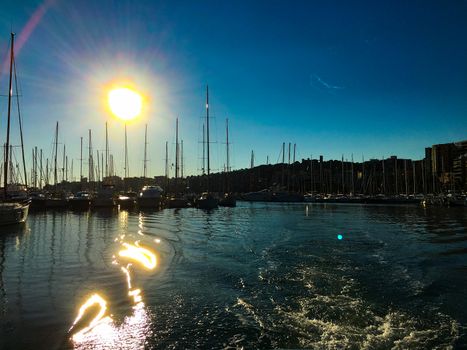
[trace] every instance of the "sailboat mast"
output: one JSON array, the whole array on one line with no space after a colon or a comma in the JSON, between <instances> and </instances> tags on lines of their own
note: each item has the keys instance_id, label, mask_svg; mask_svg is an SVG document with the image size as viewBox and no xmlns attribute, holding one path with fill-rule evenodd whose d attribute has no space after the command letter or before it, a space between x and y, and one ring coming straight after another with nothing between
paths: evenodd
<instances>
[{"instance_id":1,"label":"sailboat mast","mask_svg":"<svg viewBox=\"0 0 467 350\"><path fill-rule=\"evenodd\" d=\"M63 152L62 169L62 181L65 181L65 175L66 163L65 165L66 161L66 147L64 143L63 148Z\"/></svg>"},{"instance_id":2,"label":"sailboat mast","mask_svg":"<svg viewBox=\"0 0 467 350\"><path fill-rule=\"evenodd\" d=\"M184 166L183 149L183 140L181 140L180 160L181 164L181 177L183 180L184 174Z\"/></svg>"},{"instance_id":3,"label":"sailboat mast","mask_svg":"<svg viewBox=\"0 0 467 350\"><path fill-rule=\"evenodd\" d=\"M284 175L285 159L285 142L283 142L282 147L282 160L281 183L282 188L284 185Z\"/></svg>"},{"instance_id":4,"label":"sailboat mast","mask_svg":"<svg viewBox=\"0 0 467 350\"><path fill-rule=\"evenodd\" d=\"M80 137L80 182L82 182L82 169L83 153L83 137Z\"/></svg>"},{"instance_id":5,"label":"sailboat mast","mask_svg":"<svg viewBox=\"0 0 467 350\"><path fill-rule=\"evenodd\" d=\"M109 175L109 151L108 134L108 125L106 121L105 125L106 131L106 141L105 158L105 176L108 177Z\"/></svg>"},{"instance_id":6,"label":"sailboat mast","mask_svg":"<svg viewBox=\"0 0 467 350\"><path fill-rule=\"evenodd\" d=\"M353 153L351 156L351 162L352 160L351 167L351 179L352 191L352 195L356 194L355 193L354 178L354 164Z\"/></svg>"},{"instance_id":7,"label":"sailboat mast","mask_svg":"<svg viewBox=\"0 0 467 350\"><path fill-rule=\"evenodd\" d=\"M227 167L226 171L229 172L230 172L230 164L229 147L229 132L228 117L226 120L226 159Z\"/></svg>"},{"instance_id":8,"label":"sailboat mast","mask_svg":"<svg viewBox=\"0 0 467 350\"><path fill-rule=\"evenodd\" d=\"M91 133L91 129L88 130L89 135L89 139L88 140L89 144L88 145L89 149L88 151L89 155L88 168L88 177L89 175L88 181L89 183L93 181L93 170L92 151L92 144L91 137L92 137Z\"/></svg>"},{"instance_id":9,"label":"sailboat mast","mask_svg":"<svg viewBox=\"0 0 467 350\"><path fill-rule=\"evenodd\" d=\"M58 120L56 123L55 139L55 143L54 162L54 184L56 187L58 178L57 173L57 162L58 144Z\"/></svg>"},{"instance_id":10,"label":"sailboat mast","mask_svg":"<svg viewBox=\"0 0 467 350\"><path fill-rule=\"evenodd\" d=\"M313 158L311 153L310 158L310 192L313 193Z\"/></svg>"},{"instance_id":11,"label":"sailboat mast","mask_svg":"<svg viewBox=\"0 0 467 350\"><path fill-rule=\"evenodd\" d=\"M125 173L125 178L128 178L129 173L128 164L128 153L127 136L127 125L125 124L125 158L125 169L124 167Z\"/></svg>"},{"instance_id":12,"label":"sailboat mast","mask_svg":"<svg viewBox=\"0 0 467 350\"><path fill-rule=\"evenodd\" d=\"M178 118L176 118L176 137L175 162L175 189L177 189L177 183L179 168L178 162L179 158L179 150L178 131Z\"/></svg>"},{"instance_id":13,"label":"sailboat mast","mask_svg":"<svg viewBox=\"0 0 467 350\"><path fill-rule=\"evenodd\" d=\"M100 180L100 167L101 169L100 163L99 150L96 150L97 167L96 170L96 182L99 182Z\"/></svg>"},{"instance_id":14,"label":"sailboat mast","mask_svg":"<svg viewBox=\"0 0 467 350\"><path fill-rule=\"evenodd\" d=\"M45 181L45 185L49 185L49 160L50 159L46 158L46 164Z\"/></svg>"},{"instance_id":15,"label":"sailboat mast","mask_svg":"<svg viewBox=\"0 0 467 350\"><path fill-rule=\"evenodd\" d=\"M7 132L5 150L4 176L4 197L6 200L7 196L8 171L9 157L8 153L10 138L10 121L11 109L12 87L12 70L13 62L14 40L14 33L11 33L11 42L10 61L9 84L8 102L7 127Z\"/></svg>"},{"instance_id":16,"label":"sailboat mast","mask_svg":"<svg viewBox=\"0 0 467 350\"><path fill-rule=\"evenodd\" d=\"M147 174L147 124L145 124L145 135L144 152L144 158L143 173L143 177L146 178Z\"/></svg>"},{"instance_id":17,"label":"sailboat mast","mask_svg":"<svg viewBox=\"0 0 467 350\"><path fill-rule=\"evenodd\" d=\"M203 122L203 126L202 133L203 131L202 140L203 147L202 154L202 175L205 175L205 125Z\"/></svg>"},{"instance_id":18,"label":"sailboat mast","mask_svg":"<svg viewBox=\"0 0 467 350\"><path fill-rule=\"evenodd\" d=\"M168 143L166 140L165 155L165 168L166 186L166 191L168 191L169 180L168 163Z\"/></svg>"},{"instance_id":19,"label":"sailboat mast","mask_svg":"<svg viewBox=\"0 0 467 350\"><path fill-rule=\"evenodd\" d=\"M20 133L21 148L22 156L23 168L24 174L25 184L26 188L28 185L27 181L26 164L24 150L23 132L22 125L22 120L20 111L18 87L16 69L16 62L14 58L14 52L13 55L13 60L14 74L15 80L16 100L17 104L18 118Z\"/></svg>"},{"instance_id":20,"label":"sailboat mast","mask_svg":"<svg viewBox=\"0 0 467 350\"><path fill-rule=\"evenodd\" d=\"M210 148L209 141L210 143L209 136L209 95L208 86L206 86L206 137L207 157L207 191L209 191L209 185L210 165Z\"/></svg>"},{"instance_id":21,"label":"sailboat mast","mask_svg":"<svg viewBox=\"0 0 467 350\"><path fill-rule=\"evenodd\" d=\"M43 177L43 152L41 148L40 151L40 169L39 174L40 172L39 188L42 189Z\"/></svg>"}]
</instances>

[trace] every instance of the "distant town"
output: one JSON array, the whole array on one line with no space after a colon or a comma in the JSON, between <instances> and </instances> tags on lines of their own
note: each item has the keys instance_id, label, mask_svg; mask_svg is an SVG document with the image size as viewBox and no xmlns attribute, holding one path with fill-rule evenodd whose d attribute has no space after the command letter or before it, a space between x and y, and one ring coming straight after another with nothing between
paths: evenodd
<instances>
[{"instance_id":1,"label":"distant town","mask_svg":"<svg viewBox=\"0 0 467 350\"><path fill-rule=\"evenodd\" d=\"M454 193L467 191L467 140L463 141L436 145L425 148L425 157L420 160L404 159L393 156L383 159L355 160L327 160L320 156L315 159L296 160L290 149L290 144L283 143L282 162L275 164L267 164L255 165L252 158L251 168L219 172L210 174L210 191L222 193L227 192L244 193L270 189L300 193L356 195L356 194L373 195L381 194L390 195L404 195ZM64 180L55 186L46 179L39 180L39 172L36 167L32 172L32 185L36 188L42 188L48 191L63 190L74 192L84 189L97 189L101 182L113 183L116 191L138 190L145 185L160 185L168 193L180 192L189 193L200 193L206 190L207 173L195 176L178 177L177 184L175 177L162 176L148 177L135 177L103 176L101 181L89 181L88 177L82 177L80 181L71 182Z\"/></svg>"}]
</instances>

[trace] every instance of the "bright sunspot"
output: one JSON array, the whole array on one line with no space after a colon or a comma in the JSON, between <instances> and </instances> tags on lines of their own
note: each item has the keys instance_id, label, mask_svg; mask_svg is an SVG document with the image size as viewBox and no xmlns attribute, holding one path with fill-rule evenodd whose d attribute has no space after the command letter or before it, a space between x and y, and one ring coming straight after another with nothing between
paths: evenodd
<instances>
[{"instance_id":1,"label":"bright sunspot","mask_svg":"<svg viewBox=\"0 0 467 350\"><path fill-rule=\"evenodd\" d=\"M121 119L126 120L131 120L138 116L141 112L142 108L142 96L135 91L128 88L115 88L108 93L108 102L111 112L116 116Z\"/></svg>"}]
</instances>

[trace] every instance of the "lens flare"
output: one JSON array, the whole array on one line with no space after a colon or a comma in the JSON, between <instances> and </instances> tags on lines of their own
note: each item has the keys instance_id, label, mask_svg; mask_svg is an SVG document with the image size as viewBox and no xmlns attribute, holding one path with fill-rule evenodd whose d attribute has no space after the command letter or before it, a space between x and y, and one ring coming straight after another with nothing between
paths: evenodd
<instances>
[{"instance_id":1,"label":"lens flare","mask_svg":"<svg viewBox=\"0 0 467 350\"><path fill-rule=\"evenodd\" d=\"M142 96L137 92L131 89L124 87L120 87L111 90L108 94L108 103L111 111L114 115L123 120L128 121L133 119L141 113L143 101Z\"/></svg>"}]
</instances>

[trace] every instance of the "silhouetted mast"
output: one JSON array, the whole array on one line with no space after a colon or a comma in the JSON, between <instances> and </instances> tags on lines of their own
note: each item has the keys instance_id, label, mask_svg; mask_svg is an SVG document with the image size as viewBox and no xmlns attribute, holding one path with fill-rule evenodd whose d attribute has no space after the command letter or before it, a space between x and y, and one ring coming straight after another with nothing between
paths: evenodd
<instances>
[{"instance_id":1,"label":"silhouetted mast","mask_svg":"<svg viewBox=\"0 0 467 350\"><path fill-rule=\"evenodd\" d=\"M181 177L183 180L184 175L183 170L184 172L184 166L183 149L183 140L181 140L181 149L180 153L181 152L180 156L181 168L180 166L181 170Z\"/></svg>"},{"instance_id":2,"label":"silhouetted mast","mask_svg":"<svg viewBox=\"0 0 467 350\"><path fill-rule=\"evenodd\" d=\"M283 142L282 147L282 167L281 182L281 186L284 187L284 182L285 164L285 142Z\"/></svg>"},{"instance_id":3,"label":"silhouetted mast","mask_svg":"<svg viewBox=\"0 0 467 350\"><path fill-rule=\"evenodd\" d=\"M63 147L63 151L62 168L62 181L65 181L65 173L66 163L65 165L66 161L66 147L64 143Z\"/></svg>"},{"instance_id":4,"label":"silhouetted mast","mask_svg":"<svg viewBox=\"0 0 467 350\"><path fill-rule=\"evenodd\" d=\"M352 195L356 194L355 193L354 178L354 164L353 153L351 156L351 179L352 191Z\"/></svg>"},{"instance_id":5,"label":"silhouetted mast","mask_svg":"<svg viewBox=\"0 0 467 350\"><path fill-rule=\"evenodd\" d=\"M80 137L80 182L82 182L82 177L83 179L82 173L82 169L83 153L83 137Z\"/></svg>"},{"instance_id":6,"label":"silhouetted mast","mask_svg":"<svg viewBox=\"0 0 467 350\"><path fill-rule=\"evenodd\" d=\"M55 142L54 162L54 184L56 187L58 178L57 173L57 162L58 144L58 120L56 123Z\"/></svg>"},{"instance_id":7,"label":"silhouetted mast","mask_svg":"<svg viewBox=\"0 0 467 350\"><path fill-rule=\"evenodd\" d=\"M145 126L145 137L144 150L144 154L143 177L146 178L147 174L147 123Z\"/></svg>"},{"instance_id":8,"label":"silhouetted mast","mask_svg":"<svg viewBox=\"0 0 467 350\"><path fill-rule=\"evenodd\" d=\"M88 170L88 174L89 178L88 180L89 182L93 181L94 177L93 173L94 169L93 168L92 149L92 138L91 129L89 129L88 132L88 148L89 146L88 153L89 158L88 163L89 161Z\"/></svg>"},{"instance_id":9,"label":"silhouetted mast","mask_svg":"<svg viewBox=\"0 0 467 350\"><path fill-rule=\"evenodd\" d=\"M313 162L312 153L310 156L310 192L313 193Z\"/></svg>"},{"instance_id":10,"label":"silhouetted mast","mask_svg":"<svg viewBox=\"0 0 467 350\"><path fill-rule=\"evenodd\" d=\"M106 121L105 125L106 133L106 141L105 158L105 176L108 177L109 175L109 151L108 134L108 126Z\"/></svg>"},{"instance_id":11,"label":"silhouetted mast","mask_svg":"<svg viewBox=\"0 0 467 350\"><path fill-rule=\"evenodd\" d=\"M124 170L125 174L125 178L128 178L129 174L128 163L128 153L127 136L127 126L125 123L125 153L124 151L125 163Z\"/></svg>"},{"instance_id":12,"label":"silhouetted mast","mask_svg":"<svg viewBox=\"0 0 467 350\"><path fill-rule=\"evenodd\" d=\"M226 161L227 165L227 172L231 171L230 170L230 164L229 147L229 133L228 118L226 118L226 157L227 157Z\"/></svg>"},{"instance_id":13,"label":"silhouetted mast","mask_svg":"<svg viewBox=\"0 0 467 350\"><path fill-rule=\"evenodd\" d=\"M43 152L41 148L40 151L40 173L39 188L42 189L43 177Z\"/></svg>"},{"instance_id":14,"label":"silhouetted mast","mask_svg":"<svg viewBox=\"0 0 467 350\"><path fill-rule=\"evenodd\" d=\"M20 133L21 148L23 165L24 177L25 185L27 188L28 184L27 181L26 164L24 150L23 134L22 125L22 121L19 102L19 96L17 79L16 68L16 62L14 56L14 52L12 53L13 57L14 75L15 80L16 100L17 104L18 118ZM36 152L36 159L37 157L37 150Z\"/></svg>"},{"instance_id":15,"label":"silhouetted mast","mask_svg":"<svg viewBox=\"0 0 467 350\"><path fill-rule=\"evenodd\" d=\"M175 155L175 194L177 193L178 187L178 175L179 167L178 163L179 155L179 150L178 131L178 118L176 118L176 136Z\"/></svg>"},{"instance_id":16,"label":"silhouetted mast","mask_svg":"<svg viewBox=\"0 0 467 350\"><path fill-rule=\"evenodd\" d=\"M210 144L209 129L209 97L208 86L206 86L206 137L207 157L207 190L209 193L209 187L210 167L210 147L209 142Z\"/></svg>"},{"instance_id":17,"label":"silhouetted mast","mask_svg":"<svg viewBox=\"0 0 467 350\"><path fill-rule=\"evenodd\" d=\"M202 175L205 175L205 125L203 122L203 129L202 142L203 146L202 161Z\"/></svg>"},{"instance_id":18,"label":"silhouetted mast","mask_svg":"<svg viewBox=\"0 0 467 350\"><path fill-rule=\"evenodd\" d=\"M9 151L10 133L10 123L11 109L12 87L12 70L13 62L14 40L14 33L11 33L11 40L10 63L9 82L8 103L7 126L7 132L5 148L4 176L4 197L6 200L7 196L8 170L9 160L9 154L8 149Z\"/></svg>"},{"instance_id":19,"label":"silhouetted mast","mask_svg":"<svg viewBox=\"0 0 467 350\"><path fill-rule=\"evenodd\" d=\"M169 180L169 176L168 159L168 143L166 140L165 155L165 168L166 186L166 191L168 191Z\"/></svg>"}]
</instances>

